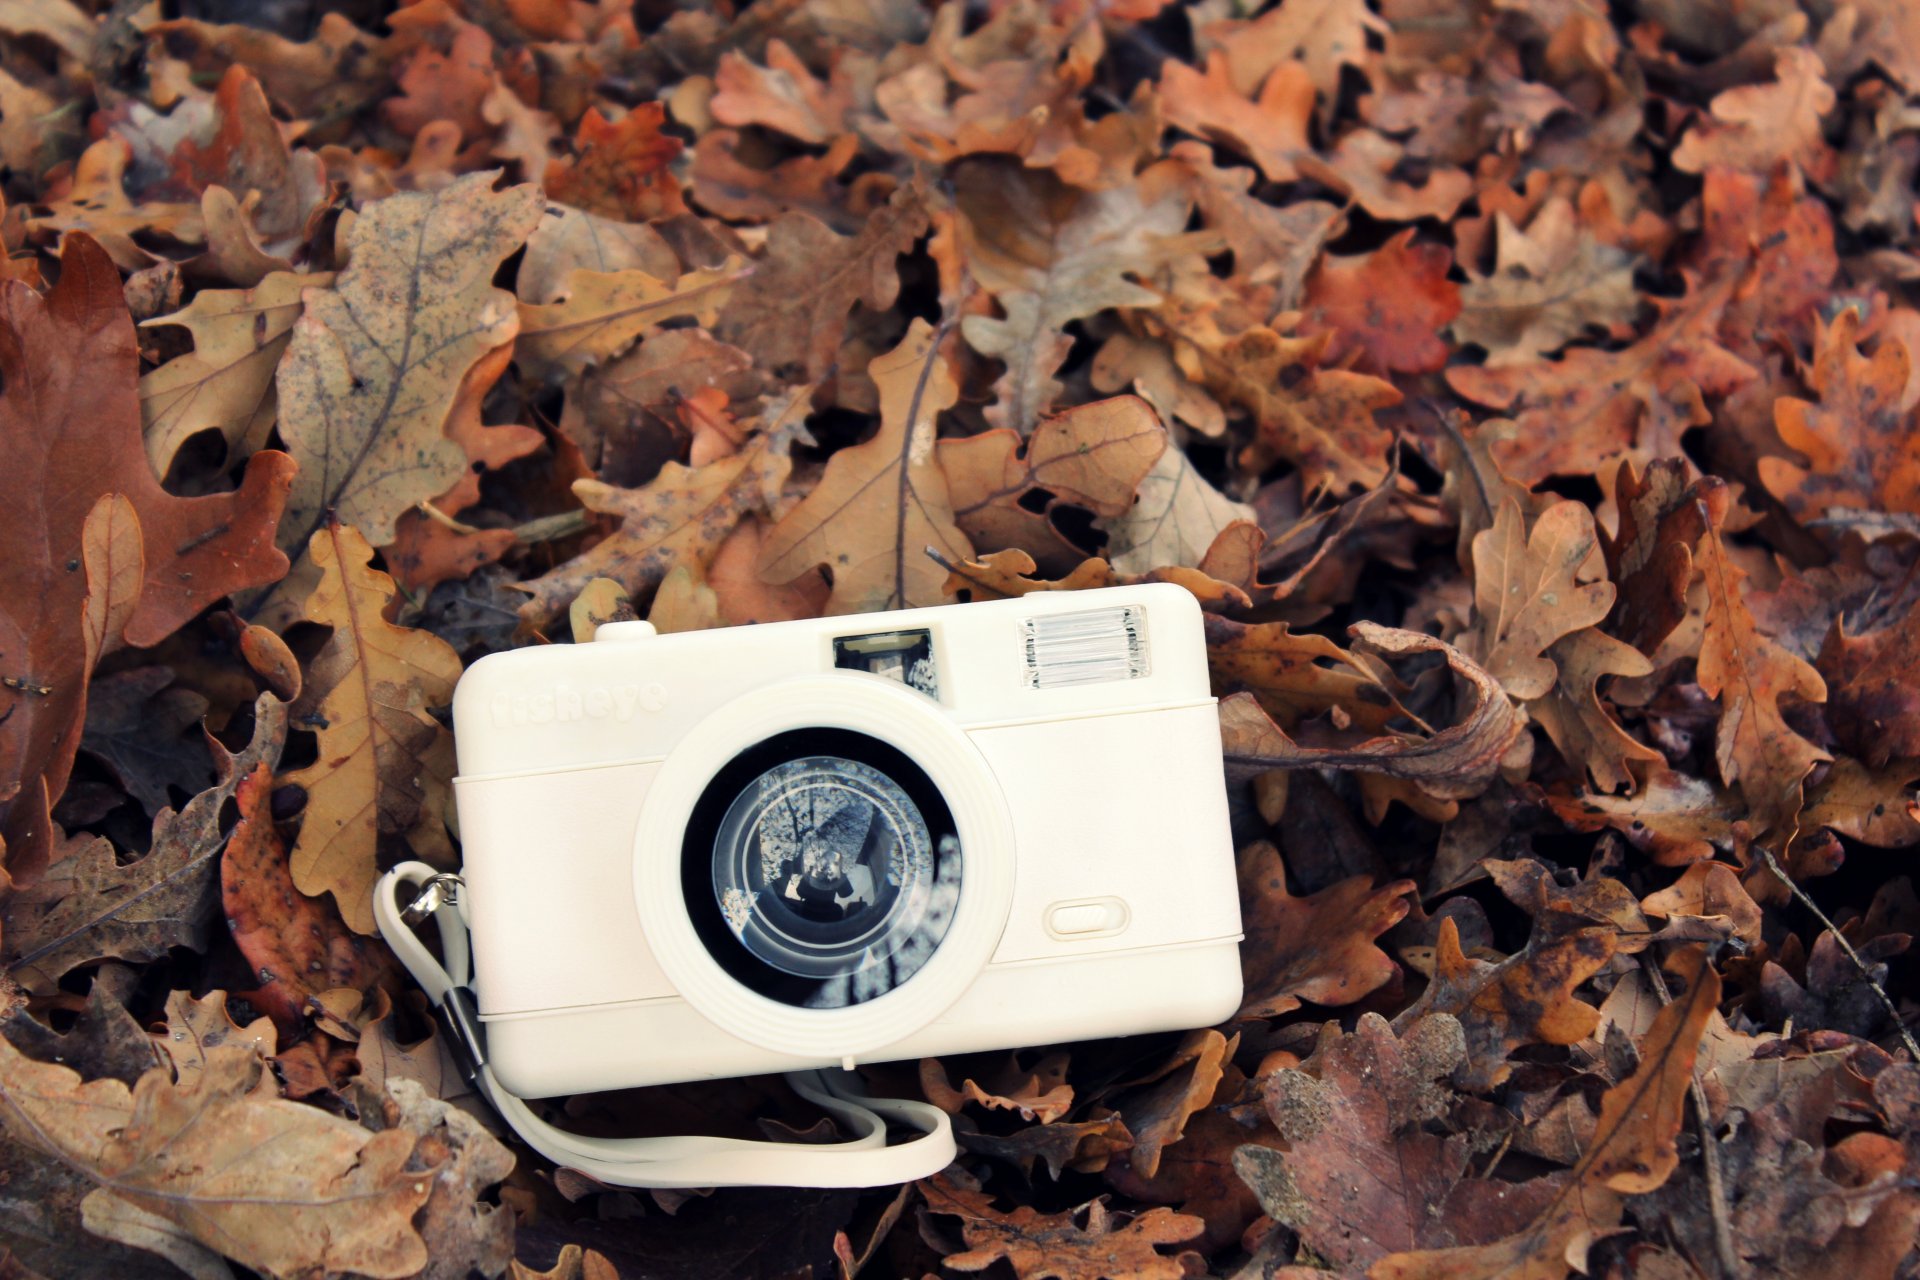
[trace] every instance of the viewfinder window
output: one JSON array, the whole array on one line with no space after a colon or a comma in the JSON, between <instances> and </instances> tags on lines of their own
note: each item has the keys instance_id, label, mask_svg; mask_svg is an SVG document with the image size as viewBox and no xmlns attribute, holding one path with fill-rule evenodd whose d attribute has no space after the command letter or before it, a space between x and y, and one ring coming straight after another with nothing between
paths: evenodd
<instances>
[{"instance_id":1,"label":"viewfinder window","mask_svg":"<svg viewBox=\"0 0 1920 1280\"><path fill-rule=\"evenodd\" d=\"M835 668L866 671L898 681L937 700L939 689L930 631L923 629L886 632L835 638Z\"/></svg>"}]
</instances>

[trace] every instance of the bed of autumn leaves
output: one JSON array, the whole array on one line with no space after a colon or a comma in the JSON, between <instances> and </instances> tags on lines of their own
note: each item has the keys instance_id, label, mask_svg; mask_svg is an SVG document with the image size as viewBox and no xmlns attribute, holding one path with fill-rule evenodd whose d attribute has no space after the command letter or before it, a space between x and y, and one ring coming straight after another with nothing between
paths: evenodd
<instances>
[{"instance_id":1,"label":"bed of autumn leaves","mask_svg":"<svg viewBox=\"0 0 1920 1280\"><path fill-rule=\"evenodd\" d=\"M1911 1276L1920 1194L1912 858L1920 761L1920 9L1903 0L759 0L419 0L415 3L0 0L0 966L0 1276L798 1276L1610 1278ZM416 991L372 932L368 888L400 856L457 865L446 705L464 663L505 646L575 642L620 615L679 630L1145 580L1183 583L1204 603L1240 852L1246 1005L1221 1028L869 1068L870 1085L948 1109L964 1152L941 1177L873 1192L636 1193L604 1187L518 1149L455 1072ZM556 1100L554 1112L590 1132L831 1136L777 1079Z\"/></svg>"}]
</instances>

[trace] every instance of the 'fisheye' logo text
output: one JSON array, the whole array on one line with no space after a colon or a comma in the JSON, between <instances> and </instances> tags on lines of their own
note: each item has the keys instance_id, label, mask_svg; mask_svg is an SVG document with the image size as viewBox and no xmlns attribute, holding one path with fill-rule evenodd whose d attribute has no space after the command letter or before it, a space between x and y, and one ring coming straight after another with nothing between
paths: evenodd
<instances>
[{"instance_id":1,"label":"'fisheye' logo text","mask_svg":"<svg viewBox=\"0 0 1920 1280\"><path fill-rule=\"evenodd\" d=\"M543 691L518 693L505 691L495 694L491 703L492 720L497 727L610 719L625 723L638 712L658 712L665 707L666 691L662 684L655 682L646 684L595 685L582 688L564 684Z\"/></svg>"}]
</instances>

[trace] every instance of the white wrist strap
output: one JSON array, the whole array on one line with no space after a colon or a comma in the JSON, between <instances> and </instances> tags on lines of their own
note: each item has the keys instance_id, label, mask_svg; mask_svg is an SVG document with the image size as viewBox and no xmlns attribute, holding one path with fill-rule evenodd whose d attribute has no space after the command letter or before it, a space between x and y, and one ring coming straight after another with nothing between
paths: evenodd
<instances>
[{"instance_id":1,"label":"white wrist strap","mask_svg":"<svg viewBox=\"0 0 1920 1280\"><path fill-rule=\"evenodd\" d=\"M470 956L466 923L456 903L442 896L430 911L439 931L445 966L435 958L402 916L402 899L411 903L437 874L428 864L408 861L388 872L375 887L373 911L385 940L432 1001L455 1054L477 1088L524 1141L544 1157L609 1184L657 1188L768 1186L831 1188L891 1185L930 1176L951 1162L957 1150L947 1114L926 1102L868 1098L854 1087L852 1072L790 1072L786 1078L796 1092L830 1113L853 1138L833 1144L782 1143L701 1136L616 1139L593 1138L564 1131L537 1117L524 1101L503 1089L486 1063L483 1035L469 988ZM886 1120L923 1131L922 1136L898 1145L886 1145Z\"/></svg>"}]
</instances>

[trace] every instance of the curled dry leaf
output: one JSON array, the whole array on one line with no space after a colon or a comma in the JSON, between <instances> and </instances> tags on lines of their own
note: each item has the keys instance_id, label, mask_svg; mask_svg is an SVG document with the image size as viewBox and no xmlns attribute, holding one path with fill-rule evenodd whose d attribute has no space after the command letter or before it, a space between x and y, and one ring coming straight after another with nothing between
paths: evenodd
<instances>
[{"instance_id":1,"label":"curled dry leaf","mask_svg":"<svg viewBox=\"0 0 1920 1280\"><path fill-rule=\"evenodd\" d=\"M1275 768L1322 767L1367 770L1412 782L1436 797L1462 799L1478 794L1492 779L1524 728L1524 721L1491 676L1455 648L1430 636L1359 622L1350 629L1361 651L1399 657L1420 653L1439 653L1470 688L1472 700L1459 722L1426 738L1395 732L1329 748L1302 744L1273 722L1250 694L1235 694L1221 701L1220 715L1229 775Z\"/></svg>"},{"instance_id":2,"label":"curled dry leaf","mask_svg":"<svg viewBox=\"0 0 1920 1280\"><path fill-rule=\"evenodd\" d=\"M257 1055L234 1045L212 1050L202 1069L175 1083L163 1068L148 1072L131 1091L115 1080L86 1081L66 1067L32 1062L0 1039L0 1118L11 1133L80 1170L96 1186L82 1209L91 1228L159 1218L180 1234L273 1277L295 1277L333 1269L395 1279L416 1274L428 1261L427 1249L410 1221L429 1195L434 1175L407 1167L417 1139L401 1130L372 1135L351 1122L280 1098Z\"/></svg>"},{"instance_id":3,"label":"curled dry leaf","mask_svg":"<svg viewBox=\"0 0 1920 1280\"><path fill-rule=\"evenodd\" d=\"M369 567L374 553L357 530L335 523L315 534L308 552L322 579L304 607L307 620L332 627L332 634L311 666L300 709L319 713L319 760L280 779L306 790L306 809L290 859L294 885L304 894L332 893L341 917L357 934L373 933L371 890L378 875L377 852L382 837L406 839L420 853L445 849L444 823L453 766L451 737L429 710L448 705L462 665L456 652L436 635L391 624L382 615L394 593L392 578Z\"/></svg>"},{"instance_id":4,"label":"curled dry leaf","mask_svg":"<svg viewBox=\"0 0 1920 1280\"><path fill-rule=\"evenodd\" d=\"M487 352L513 339L518 323L513 296L490 283L501 260L516 250L537 223L542 205L536 188L525 186L494 194L490 175L475 173L431 194L403 194L375 203L352 225L350 264L330 289L310 289L277 375L280 434L300 464L278 545L299 552L330 518L361 528L375 545L392 541L395 519L408 508L445 490L467 465L466 453L444 430L466 372Z\"/></svg>"}]
</instances>

